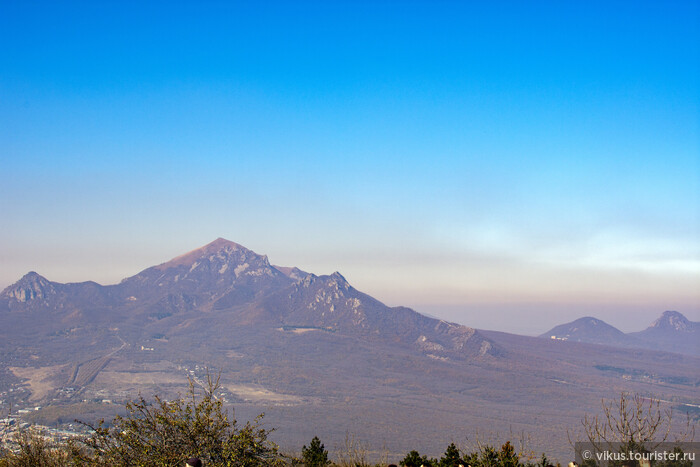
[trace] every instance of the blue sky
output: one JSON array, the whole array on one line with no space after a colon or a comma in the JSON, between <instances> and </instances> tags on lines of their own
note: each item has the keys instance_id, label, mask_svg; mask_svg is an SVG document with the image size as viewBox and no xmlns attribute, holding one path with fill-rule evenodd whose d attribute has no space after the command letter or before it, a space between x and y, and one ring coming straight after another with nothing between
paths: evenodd
<instances>
[{"instance_id":1,"label":"blue sky","mask_svg":"<svg viewBox=\"0 0 700 467\"><path fill-rule=\"evenodd\" d=\"M401 304L473 326L534 333L583 314L594 315L626 330L638 329L668 308L700 321L700 5L693 2L4 2L0 2L0 204L0 288L32 269L59 282L90 280L108 284L222 236L269 255L273 263L296 266L320 274L339 270L357 287L392 305Z\"/></svg>"}]
</instances>

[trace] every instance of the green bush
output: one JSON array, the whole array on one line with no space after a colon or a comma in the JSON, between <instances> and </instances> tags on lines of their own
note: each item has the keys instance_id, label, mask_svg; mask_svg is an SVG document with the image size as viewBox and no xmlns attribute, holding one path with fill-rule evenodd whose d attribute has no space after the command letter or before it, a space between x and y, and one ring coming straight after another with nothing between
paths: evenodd
<instances>
[{"instance_id":1,"label":"green bush","mask_svg":"<svg viewBox=\"0 0 700 467\"><path fill-rule=\"evenodd\" d=\"M331 463L328 458L328 452L318 437L314 437L308 448L305 444L302 449L302 460L305 467L324 467Z\"/></svg>"},{"instance_id":2,"label":"green bush","mask_svg":"<svg viewBox=\"0 0 700 467\"><path fill-rule=\"evenodd\" d=\"M281 462L277 446L267 439L270 431L260 427L261 415L252 422L248 422L239 429L235 419L230 419L215 393L220 383L208 377L208 385L201 396L197 396L194 384L190 380L190 392L187 399L166 401L156 396L153 404L143 399L127 404L128 415L115 417L111 427L105 427L103 423L93 429L93 435L84 442L88 450L75 456L86 465L132 466L147 467L181 467L186 459L192 456L199 457L207 467L255 467L272 465Z\"/></svg>"},{"instance_id":3,"label":"green bush","mask_svg":"<svg viewBox=\"0 0 700 467\"><path fill-rule=\"evenodd\" d=\"M459 465L463 463L460 452L454 443L451 443L447 448L443 456L439 461L438 466L441 467L459 467Z\"/></svg>"},{"instance_id":4,"label":"green bush","mask_svg":"<svg viewBox=\"0 0 700 467\"><path fill-rule=\"evenodd\" d=\"M418 451L412 450L406 456L399 464L403 467L434 467L437 463L437 461L433 459L429 459L426 455L421 456Z\"/></svg>"},{"instance_id":5,"label":"green bush","mask_svg":"<svg viewBox=\"0 0 700 467\"><path fill-rule=\"evenodd\" d=\"M17 433L15 440L19 448L17 452L10 452L8 451L0 452L0 467L62 467L71 464L71 457L67 446L54 446L39 434L29 430L25 431L24 430Z\"/></svg>"}]
</instances>

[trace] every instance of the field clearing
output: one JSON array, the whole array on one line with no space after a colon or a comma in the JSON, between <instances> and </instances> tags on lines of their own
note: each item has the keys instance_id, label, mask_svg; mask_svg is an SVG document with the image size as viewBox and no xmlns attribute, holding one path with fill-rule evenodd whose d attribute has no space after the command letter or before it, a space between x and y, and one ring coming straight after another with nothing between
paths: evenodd
<instances>
[{"instance_id":1,"label":"field clearing","mask_svg":"<svg viewBox=\"0 0 700 467\"><path fill-rule=\"evenodd\" d=\"M315 331L320 331L320 329L314 328L298 328L290 329L278 328L277 330L281 332L296 334L301 334L310 332Z\"/></svg>"},{"instance_id":2,"label":"field clearing","mask_svg":"<svg viewBox=\"0 0 700 467\"><path fill-rule=\"evenodd\" d=\"M260 386L237 384L223 384L224 387L237 396L246 401L255 402L259 402L263 401L268 402L278 403L297 404L303 402L302 398L293 395L277 393Z\"/></svg>"},{"instance_id":3,"label":"field clearing","mask_svg":"<svg viewBox=\"0 0 700 467\"><path fill-rule=\"evenodd\" d=\"M29 401L36 401L42 399L58 386L57 377L68 365L53 365L55 366L40 367L36 368L32 367L8 367L16 377L26 381L32 394Z\"/></svg>"}]
</instances>

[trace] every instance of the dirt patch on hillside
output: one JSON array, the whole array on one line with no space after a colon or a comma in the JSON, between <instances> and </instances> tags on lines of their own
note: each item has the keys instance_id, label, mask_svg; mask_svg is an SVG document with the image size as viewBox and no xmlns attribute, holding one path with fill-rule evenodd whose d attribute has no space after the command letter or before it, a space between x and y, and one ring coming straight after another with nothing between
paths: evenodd
<instances>
[{"instance_id":1,"label":"dirt patch on hillside","mask_svg":"<svg viewBox=\"0 0 700 467\"><path fill-rule=\"evenodd\" d=\"M283 332L287 333L300 334L306 333L314 331L322 331L323 329L312 327L290 327L288 328L277 328L277 331Z\"/></svg>"},{"instance_id":2,"label":"dirt patch on hillside","mask_svg":"<svg viewBox=\"0 0 700 467\"><path fill-rule=\"evenodd\" d=\"M68 365L54 365L56 366L40 367L36 368L32 367L8 367L16 377L26 381L32 394L29 400L34 401L43 399L60 384L57 382L61 373Z\"/></svg>"},{"instance_id":3,"label":"dirt patch on hillside","mask_svg":"<svg viewBox=\"0 0 700 467\"><path fill-rule=\"evenodd\" d=\"M225 384L224 387L237 396L245 401L256 402L262 402L262 401L281 404L297 404L302 402L302 398L293 395L277 393L261 386L240 384Z\"/></svg>"}]
</instances>

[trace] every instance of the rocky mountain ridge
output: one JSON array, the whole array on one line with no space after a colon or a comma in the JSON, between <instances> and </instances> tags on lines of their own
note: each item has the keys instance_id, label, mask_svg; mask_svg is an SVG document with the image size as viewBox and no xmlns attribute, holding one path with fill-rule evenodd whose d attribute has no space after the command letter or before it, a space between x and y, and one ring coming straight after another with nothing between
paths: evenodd
<instances>
[{"instance_id":1,"label":"rocky mountain ridge","mask_svg":"<svg viewBox=\"0 0 700 467\"><path fill-rule=\"evenodd\" d=\"M151 267L114 285L102 286L93 282L66 284L52 282L32 271L0 293L0 308L12 312L37 312L40 308L56 314L66 310L81 311L74 316L83 318L87 312L97 321L108 321L114 326L128 323L134 326L145 325L168 318L174 322L186 315L191 319L197 319L197 313L216 311L236 314L236 322L265 322L270 325L314 327L367 338L386 339L441 358L466 358L498 355L498 349L475 329L427 317L405 307L389 307L375 299L354 289L339 272L320 277L294 268L278 268L271 265L267 257L256 253L234 242L219 238L209 244L156 266ZM225 318L221 323L224 329L227 323ZM71 320L67 314L61 321Z\"/></svg>"}]
</instances>

